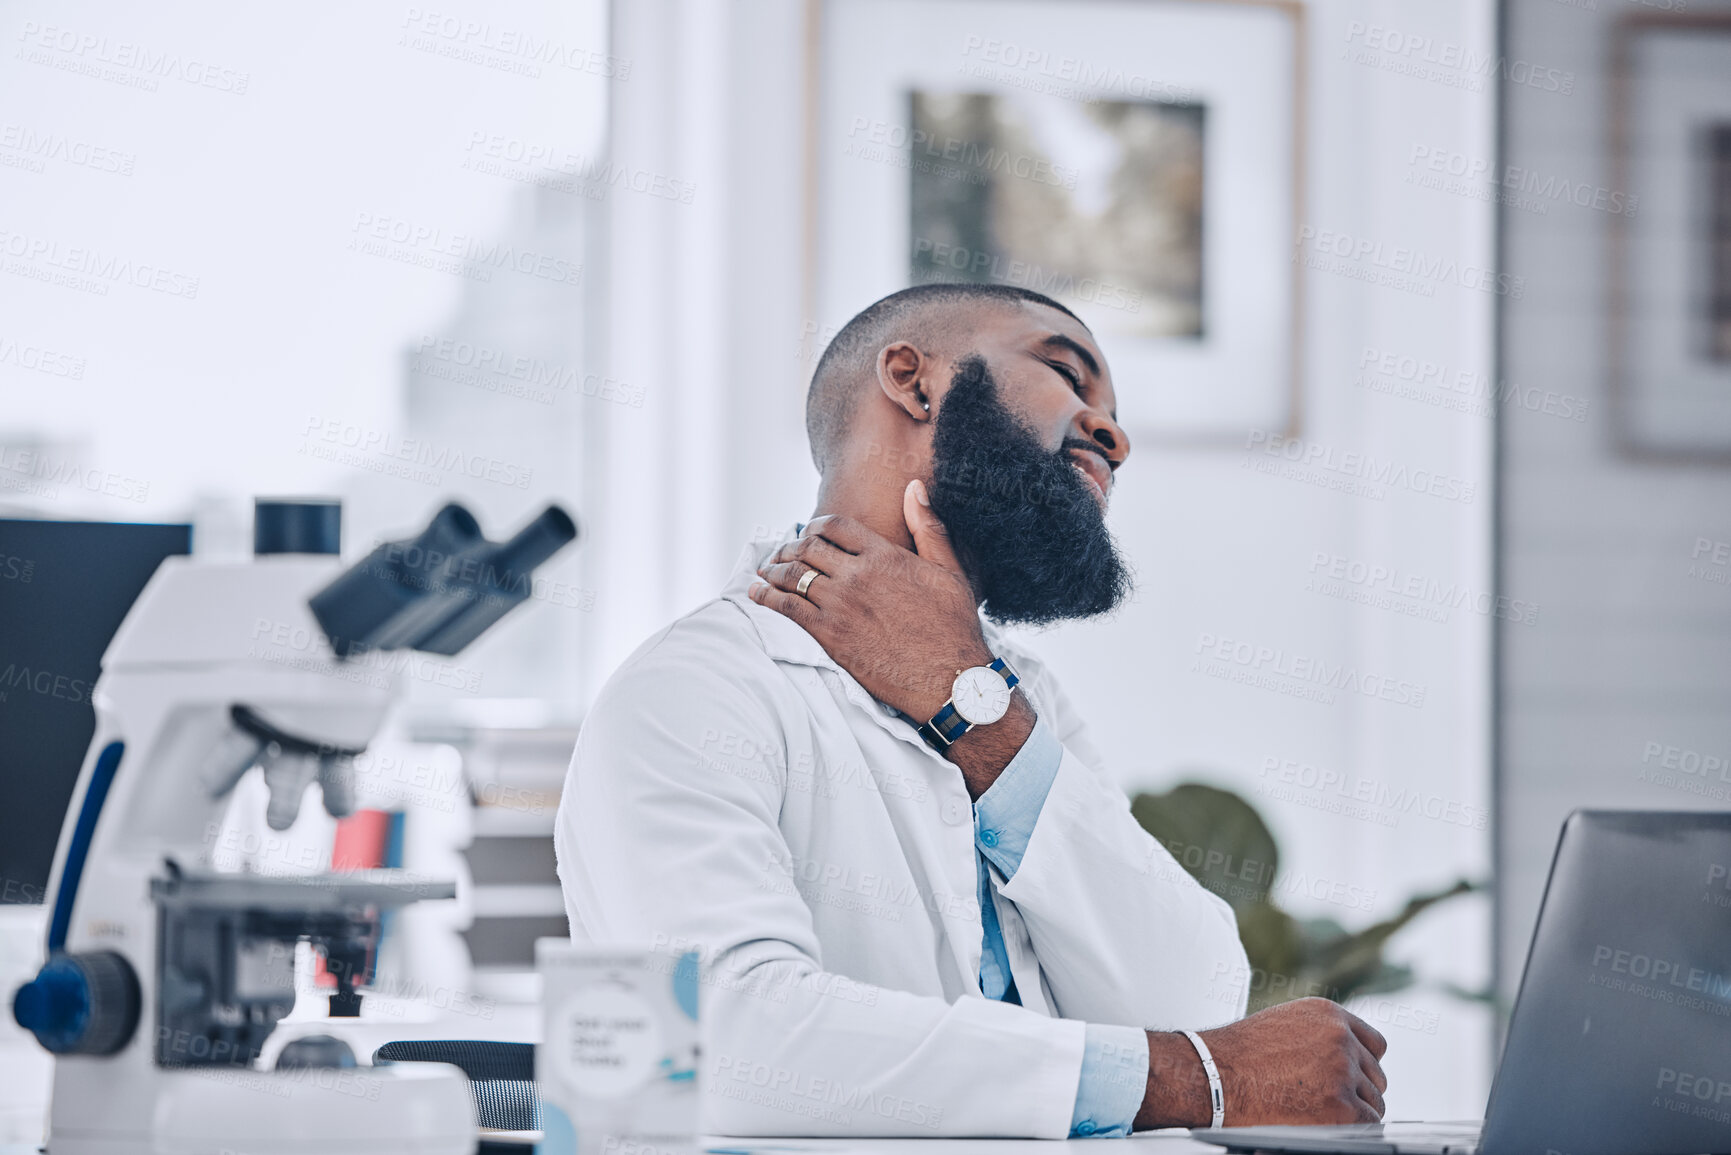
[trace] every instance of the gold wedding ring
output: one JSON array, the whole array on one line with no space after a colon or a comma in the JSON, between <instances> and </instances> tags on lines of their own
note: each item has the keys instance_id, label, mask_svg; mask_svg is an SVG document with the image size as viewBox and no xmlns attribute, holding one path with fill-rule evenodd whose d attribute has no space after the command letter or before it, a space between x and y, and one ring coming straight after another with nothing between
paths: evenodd
<instances>
[{"instance_id":1,"label":"gold wedding ring","mask_svg":"<svg viewBox=\"0 0 1731 1155\"><path fill-rule=\"evenodd\" d=\"M799 580L796 585L796 593L800 596L805 597L813 581L820 574L814 569L809 569Z\"/></svg>"}]
</instances>

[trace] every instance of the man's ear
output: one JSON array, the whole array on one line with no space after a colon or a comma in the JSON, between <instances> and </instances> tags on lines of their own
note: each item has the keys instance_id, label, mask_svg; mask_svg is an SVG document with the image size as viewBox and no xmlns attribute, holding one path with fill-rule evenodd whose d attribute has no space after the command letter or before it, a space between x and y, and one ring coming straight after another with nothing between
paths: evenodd
<instances>
[{"instance_id":1,"label":"man's ear","mask_svg":"<svg viewBox=\"0 0 1731 1155\"><path fill-rule=\"evenodd\" d=\"M898 341L881 349L877 361L877 376L880 387L889 400L916 421L924 422L930 419L931 396L928 387L934 368L933 360L910 342Z\"/></svg>"}]
</instances>

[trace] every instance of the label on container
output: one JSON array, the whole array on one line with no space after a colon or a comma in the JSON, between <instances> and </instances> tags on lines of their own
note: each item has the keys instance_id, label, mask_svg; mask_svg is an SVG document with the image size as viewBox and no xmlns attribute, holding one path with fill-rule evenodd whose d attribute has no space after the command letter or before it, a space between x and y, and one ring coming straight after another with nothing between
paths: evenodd
<instances>
[{"instance_id":1,"label":"label on container","mask_svg":"<svg viewBox=\"0 0 1731 1155\"><path fill-rule=\"evenodd\" d=\"M635 1091L654 1075L664 1046L653 1008L633 991L609 985L596 985L576 991L558 1007L550 1025L556 1033L548 1038L550 1054L560 1071L579 1092L611 1099Z\"/></svg>"}]
</instances>

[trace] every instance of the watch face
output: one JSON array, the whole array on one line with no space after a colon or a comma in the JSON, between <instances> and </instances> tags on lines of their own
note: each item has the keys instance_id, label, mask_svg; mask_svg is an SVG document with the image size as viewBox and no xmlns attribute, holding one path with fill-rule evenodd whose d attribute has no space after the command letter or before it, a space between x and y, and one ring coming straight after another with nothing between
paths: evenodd
<instances>
[{"instance_id":1,"label":"watch face","mask_svg":"<svg viewBox=\"0 0 1731 1155\"><path fill-rule=\"evenodd\" d=\"M971 725L983 725L998 721L1007 712L1012 691L1002 676L988 667L980 666L964 670L953 683L952 700L957 712Z\"/></svg>"}]
</instances>

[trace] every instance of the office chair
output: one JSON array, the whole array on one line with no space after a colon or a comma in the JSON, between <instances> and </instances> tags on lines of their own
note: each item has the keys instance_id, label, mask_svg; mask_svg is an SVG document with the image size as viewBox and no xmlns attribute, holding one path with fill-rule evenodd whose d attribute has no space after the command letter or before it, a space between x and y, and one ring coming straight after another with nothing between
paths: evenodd
<instances>
[{"instance_id":1,"label":"office chair","mask_svg":"<svg viewBox=\"0 0 1731 1155\"><path fill-rule=\"evenodd\" d=\"M439 1062L458 1066L469 1078L479 1126L484 1129L511 1131L541 1130L538 1099L534 1082L535 1044L468 1040L408 1040L388 1042L374 1051L373 1062Z\"/></svg>"}]
</instances>

